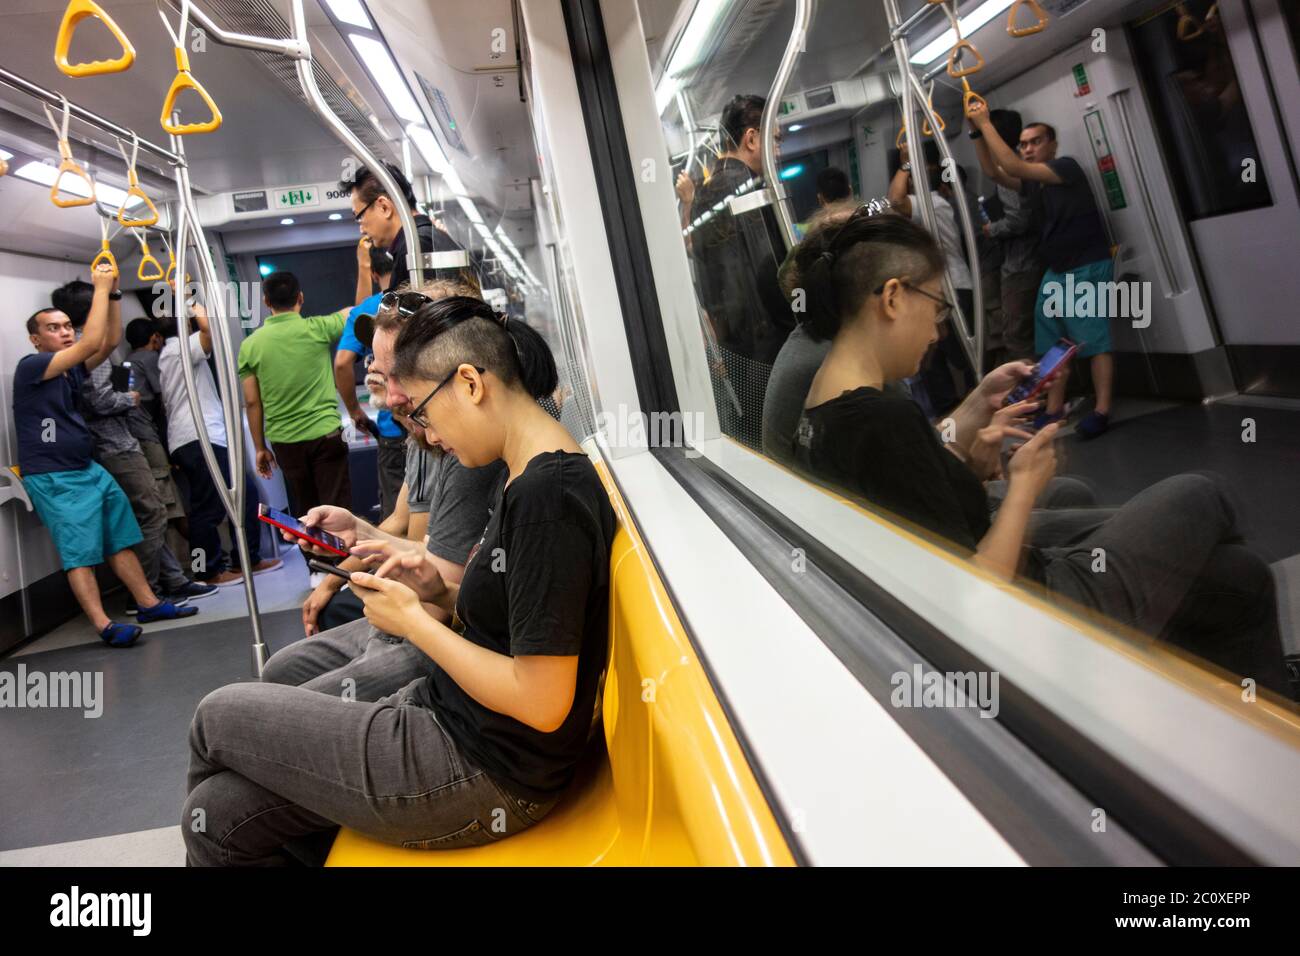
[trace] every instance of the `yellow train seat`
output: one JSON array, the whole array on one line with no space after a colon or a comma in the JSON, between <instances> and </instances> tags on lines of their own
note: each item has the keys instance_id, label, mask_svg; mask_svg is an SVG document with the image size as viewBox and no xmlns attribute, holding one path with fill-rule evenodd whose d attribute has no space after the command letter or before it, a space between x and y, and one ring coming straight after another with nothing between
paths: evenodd
<instances>
[{"instance_id":1,"label":"yellow train seat","mask_svg":"<svg viewBox=\"0 0 1300 956\"><path fill-rule=\"evenodd\" d=\"M481 847L451 850L408 849L383 843L346 828L335 838L326 866L792 865L794 860L620 496L601 462L599 467L621 523L611 553L610 651L601 704L603 727L567 792L543 821L516 835Z\"/></svg>"}]
</instances>

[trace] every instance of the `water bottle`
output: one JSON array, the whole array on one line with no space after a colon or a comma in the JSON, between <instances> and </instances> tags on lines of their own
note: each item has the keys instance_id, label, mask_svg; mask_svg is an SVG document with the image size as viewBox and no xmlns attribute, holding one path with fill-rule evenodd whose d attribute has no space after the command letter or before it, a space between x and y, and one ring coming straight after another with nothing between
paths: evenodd
<instances>
[{"instance_id":1,"label":"water bottle","mask_svg":"<svg viewBox=\"0 0 1300 956\"><path fill-rule=\"evenodd\" d=\"M983 224L990 224L991 220L987 212L986 205L986 200L985 196L981 195L977 197L977 202L981 220Z\"/></svg>"}]
</instances>

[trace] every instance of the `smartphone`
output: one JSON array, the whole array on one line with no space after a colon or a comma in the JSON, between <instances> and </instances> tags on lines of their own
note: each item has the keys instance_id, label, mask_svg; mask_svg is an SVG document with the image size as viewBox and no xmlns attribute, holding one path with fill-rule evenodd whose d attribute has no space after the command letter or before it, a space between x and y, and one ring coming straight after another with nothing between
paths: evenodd
<instances>
[{"instance_id":1,"label":"smartphone","mask_svg":"<svg viewBox=\"0 0 1300 956\"><path fill-rule=\"evenodd\" d=\"M315 559L309 558L306 563L312 570L334 575L338 577L342 578L346 581L350 581L351 573L337 567Z\"/></svg>"},{"instance_id":2,"label":"smartphone","mask_svg":"<svg viewBox=\"0 0 1300 956\"><path fill-rule=\"evenodd\" d=\"M343 540L332 534L320 529L307 527L297 519L287 513L270 508L263 503L259 503L258 515L259 519L319 547L345 557L349 555L347 547Z\"/></svg>"},{"instance_id":3,"label":"smartphone","mask_svg":"<svg viewBox=\"0 0 1300 956\"><path fill-rule=\"evenodd\" d=\"M130 363L124 363L121 365L113 365L110 371L110 383L113 390L117 392L127 392L131 390L132 378Z\"/></svg>"},{"instance_id":4,"label":"smartphone","mask_svg":"<svg viewBox=\"0 0 1300 956\"><path fill-rule=\"evenodd\" d=\"M1038 396L1046 386L1051 377L1069 361L1081 347L1067 339L1061 338L1045 353L1030 375L1008 393L1002 405L1006 406L1030 400Z\"/></svg>"}]
</instances>

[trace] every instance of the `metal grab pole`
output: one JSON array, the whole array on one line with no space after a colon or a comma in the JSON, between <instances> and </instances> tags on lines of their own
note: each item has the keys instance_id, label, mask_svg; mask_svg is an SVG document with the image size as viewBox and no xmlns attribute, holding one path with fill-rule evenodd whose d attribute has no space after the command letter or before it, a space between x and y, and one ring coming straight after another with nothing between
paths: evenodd
<instances>
[{"instance_id":1,"label":"metal grab pole","mask_svg":"<svg viewBox=\"0 0 1300 956\"><path fill-rule=\"evenodd\" d=\"M924 110L928 113L931 127L936 133L934 138L942 160L946 161L946 168L953 170L953 185L956 198L956 215L962 228L967 246L972 285L973 314L969 323L958 301L953 299L957 319L956 328L978 380L983 377L984 318L982 285L976 235L967 200L966 191L956 170L956 163L944 136L940 133L936 116L914 72L909 69L907 73Z\"/></svg>"},{"instance_id":2,"label":"metal grab pole","mask_svg":"<svg viewBox=\"0 0 1300 956\"><path fill-rule=\"evenodd\" d=\"M302 0L292 0L291 20L294 37L287 39L272 39L230 32L221 28L194 3L190 3L190 17L221 44L276 53L294 59L299 82L308 104L321 118L340 141L364 161L367 167L379 180L398 213L407 242L407 260L413 287L420 287L424 281L424 266L413 213L406 201L405 196L383 163L331 110L317 86L312 69L312 54ZM179 9L179 0L167 0L173 8Z\"/></svg>"},{"instance_id":3,"label":"metal grab pole","mask_svg":"<svg viewBox=\"0 0 1300 956\"><path fill-rule=\"evenodd\" d=\"M302 0L292 0L292 21L294 33L303 55L295 61L295 66L300 85L308 103L345 145L366 162L368 168L380 181L399 216L406 239L407 261L413 288L418 288L424 284L423 258L413 213L404 194L386 167L332 110L320 92L314 76Z\"/></svg>"},{"instance_id":4,"label":"metal grab pole","mask_svg":"<svg viewBox=\"0 0 1300 956\"><path fill-rule=\"evenodd\" d=\"M187 398L204 461L228 517L240 561L250 622L254 638L252 649L255 675L260 678L268 655L263 636L243 516L245 496L245 472L242 412L235 386L235 370L225 308L226 301L218 286L215 270L192 200L187 168L183 161L176 168L178 195L176 222L176 293L173 298L181 349L181 369L187 392ZM210 309L208 322L217 364L217 387L227 434L227 452L230 475L229 486L221 473L199 403L189 341L191 332L186 304L186 248L191 237L195 245L200 277ZM183 157L185 149L179 137L172 135L173 148Z\"/></svg>"},{"instance_id":5,"label":"metal grab pole","mask_svg":"<svg viewBox=\"0 0 1300 956\"><path fill-rule=\"evenodd\" d=\"M0 67L0 82L14 89L47 103L52 106L61 108L65 102L59 94L39 86L14 73ZM70 114L80 120L109 134L130 140L136 135L132 131L124 128L88 110L68 101ZM174 165L183 164L183 160L174 153L143 138L138 138L139 146Z\"/></svg>"},{"instance_id":6,"label":"metal grab pole","mask_svg":"<svg viewBox=\"0 0 1300 956\"><path fill-rule=\"evenodd\" d=\"M897 0L882 0L894 40L893 45L900 72L904 133L911 160L914 164L913 185L923 224L932 237L939 236L921 139L916 133L916 113L913 102L914 87L920 98L937 140L942 140L937 121L910 66L908 41L900 27L900 19ZM983 329L981 281L978 272L978 254L974 247L973 232L967 232L972 258L972 289L976 312L974 342L970 338L949 270L945 267L943 279L945 294L954 305L958 320L957 332L974 370L981 378ZM963 224L969 226L969 211L962 208ZM939 148L942 155L950 155L944 142ZM975 353L975 342L980 343L980 353ZM960 194L964 203L964 190Z\"/></svg>"},{"instance_id":7,"label":"metal grab pole","mask_svg":"<svg viewBox=\"0 0 1300 956\"><path fill-rule=\"evenodd\" d=\"M774 197L777 217L788 248L792 248L797 241L793 219L787 205L787 199L777 172L775 135L780 112L781 100L797 59L804 47L812 16L813 0L797 0L793 27L766 102L761 121L762 156L764 177Z\"/></svg>"}]
</instances>

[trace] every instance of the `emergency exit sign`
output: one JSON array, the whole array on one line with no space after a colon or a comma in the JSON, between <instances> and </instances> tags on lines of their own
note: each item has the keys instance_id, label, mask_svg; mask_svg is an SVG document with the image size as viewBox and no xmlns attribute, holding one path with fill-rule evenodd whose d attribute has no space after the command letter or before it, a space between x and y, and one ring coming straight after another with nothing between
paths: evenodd
<instances>
[{"instance_id":1,"label":"emergency exit sign","mask_svg":"<svg viewBox=\"0 0 1300 956\"><path fill-rule=\"evenodd\" d=\"M1076 88L1075 97L1081 97L1089 95L1092 91L1085 67L1081 62L1073 66L1072 70L1073 78Z\"/></svg>"},{"instance_id":2,"label":"emergency exit sign","mask_svg":"<svg viewBox=\"0 0 1300 956\"><path fill-rule=\"evenodd\" d=\"M320 199L315 186L304 186L275 190L275 205L277 209L293 209L319 205Z\"/></svg>"}]
</instances>

